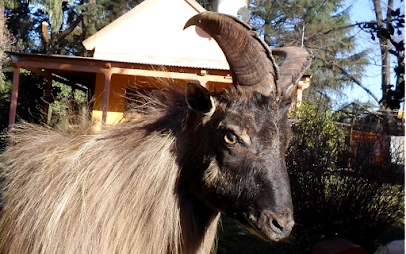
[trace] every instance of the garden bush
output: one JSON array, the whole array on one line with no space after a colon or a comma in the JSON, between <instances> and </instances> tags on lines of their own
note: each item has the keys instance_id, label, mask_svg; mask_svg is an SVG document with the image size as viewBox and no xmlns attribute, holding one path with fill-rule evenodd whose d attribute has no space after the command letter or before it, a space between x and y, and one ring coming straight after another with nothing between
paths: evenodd
<instances>
[{"instance_id":1,"label":"garden bush","mask_svg":"<svg viewBox=\"0 0 406 254\"><path fill-rule=\"evenodd\" d=\"M291 112L291 119L297 119L296 123L292 126L293 134L292 144L287 153L286 160L291 182L296 224L289 239L278 243L264 242L251 236L240 227L228 219L224 219L225 222L220 230L218 249L218 254L244 253L271 253L302 254L311 253L313 247L317 242L336 236L347 239L359 245L373 253L379 245L384 244L396 239L404 239L404 184L383 183L376 177L365 177L369 173L364 170L361 174L352 169L347 167L349 160L349 150L345 143L345 130L335 122L336 116L316 106L304 103L300 108ZM389 170L385 174L392 174ZM375 170L370 170L373 175ZM370 164L363 167L368 168Z\"/></svg>"}]
</instances>

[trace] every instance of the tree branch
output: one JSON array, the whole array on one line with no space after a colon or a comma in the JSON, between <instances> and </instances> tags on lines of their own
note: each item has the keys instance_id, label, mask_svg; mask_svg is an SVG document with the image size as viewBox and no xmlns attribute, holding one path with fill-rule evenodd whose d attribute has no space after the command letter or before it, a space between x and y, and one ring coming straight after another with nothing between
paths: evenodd
<instances>
[{"instance_id":1,"label":"tree branch","mask_svg":"<svg viewBox=\"0 0 406 254\"><path fill-rule=\"evenodd\" d=\"M335 67L344 75L351 81L355 83L365 91L369 95L379 104L380 104L380 100L366 87L362 84L360 80L359 80L354 76L349 73L343 68L336 63L328 62L324 59L320 57L316 57L321 60L325 63L327 67Z\"/></svg>"},{"instance_id":2,"label":"tree branch","mask_svg":"<svg viewBox=\"0 0 406 254\"><path fill-rule=\"evenodd\" d=\"M67 29L62 32L61 32L57 35L56 42L57 43L64 39L65 37L71 33L78 24L82 21L83 17L81 14Z\"/></svg>"},{"instance_id":3,"label":"tree branch","mask_svg":"<svg viewBox=\"0 0 406 254\"><path fill-rule=\"evenodd\" d=\"M355 83L371 96L379 105L380 103L380 102L378 98L367 88L354 76L350 74L344 69L342 67L335 63L331 63L330 65L335 67L340 70L342 74L346 76L352 81Z\"/></svg>"},{"instance_id":4,"label":"tree branch","mask_svg":"<svg viewBox=\"0 0 406 254\"><path fill-rule=\"evenodd\" d=\"M328 30L322 33L322 34L326 35L330 33L346 29L351 28L353 27L362 25L366 23L370 23L368 22L364 22L358 23L359 22L352 24L350 24L345 26L339 27L337 27L333 29Z\"/></svg>"}]
</instances>

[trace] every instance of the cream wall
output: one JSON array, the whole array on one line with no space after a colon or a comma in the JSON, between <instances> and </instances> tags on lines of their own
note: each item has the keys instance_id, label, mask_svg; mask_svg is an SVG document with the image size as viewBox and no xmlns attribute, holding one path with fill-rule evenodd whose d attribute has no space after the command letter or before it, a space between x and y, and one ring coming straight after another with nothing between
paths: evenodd
<instances>
[{"instance_id":1,"label":"cream wall","mask_svg":"<svg viewBox=\"0 0 406 254\"><path fill-rule=\"evenodd\" d=\"M127 87L134 85L135 81L135 76L123 75L112 75L110 84L109 103L107 111L112 112L123 112L125 105L125 91ZM102 110L104 89L104 74L98 73L96 77L95 94L95 99L93 108L96 110Z\"/></svg>"},{"instance_id":2,"label":"cream wall","mask_svg":"<svg viewBox=\"0 0 406 254\"><path fill-rule=\"evenodd\" d=\"M223 53L215 41L199 28L193 26L183 30L184 26L188 19L197 14L197 10L183 0L157 0L153 1L149 1L142 6L135 10L133 14L127 16L120 21L111 24L111 28L101 32L92 42L84 42L87 49L95 47L94 58L98 59L113 60L154 64L196 67L217 68L228 69L229 67Z\"/></svg>"},{"instance_id":3,"label":"cream wall","mask_svg":"<svg viewBox=\"0 0 406 254\"><path fill-rule=\"evenodd\" d=\"M114 74L111 78L110 87L108 108L107 111L106 124L109 125L118 123L123 120L125 108L126 97L126 90L128 87L147 88L159 88L165 86L170 82L169 84L184 90L189 80L156 78L152 77L136 76ZM92 119L97 122L96 131L100 129L102 117L104 90L104 74L98 73L96 77L94 100L92 115ZM228 86L231 84L227 84L210 82L208 88L213 90Z\"/></svg>"}]
</instances>

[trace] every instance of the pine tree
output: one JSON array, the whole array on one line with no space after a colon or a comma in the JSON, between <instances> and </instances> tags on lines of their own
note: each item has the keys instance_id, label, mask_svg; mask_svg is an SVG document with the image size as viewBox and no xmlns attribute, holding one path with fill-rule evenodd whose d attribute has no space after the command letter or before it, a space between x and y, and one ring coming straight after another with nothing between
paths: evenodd
<instances>
[{"instance_id":1,"label":"pine tree","mask_svg":"<svg viewBox=\"0 0 406 254\"><path fill-rule=\"evenodd\" d=\"M313 74L310 90L306 98L311 101L323 99L329 101L329 92L333 91L340 92L345 85L351 85L354 79L359 79L362 74L363 68L367 62L366 57L367 51L355 52L355 38L350 34L348 29L336 29L341 27L345 27L349 25L349 9L343 9L344 1L340 0L323 1L319 0L268 0L264 1L253 1L251 4L251 17L250 22L258 31L262 35L264 39L271 47L302 46L313 51L315 58L311 68L308 72Z\"/></svg>"},{"instance_id":2,"label":"pine tree","mask_svg":"<svg viewBox=\"0 0 406 254\"><path fill-rule=\"evenodd\" d=\"M5 65L7 54L4 52L10 50L13 39L9 32L5 23L4 7L4 3L0 3L0 92L4 87L4 79L5 77L3 73L3 67Z\"/></svg>"}]
</instances>

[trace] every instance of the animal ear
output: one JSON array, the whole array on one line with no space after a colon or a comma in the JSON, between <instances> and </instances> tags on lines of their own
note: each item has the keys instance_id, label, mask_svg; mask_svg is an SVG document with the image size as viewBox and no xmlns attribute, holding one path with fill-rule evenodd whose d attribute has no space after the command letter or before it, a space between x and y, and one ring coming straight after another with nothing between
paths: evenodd
<instances>
[{"instance_id":1,"label":"animal ear","mask_svg":"<svg viewBox=\"0 0 406 254\"><path fill-rule=\"evenodd\" d=\"M208 90L202 86L197 82L193 81L192 81L188 83L186 90L186 101L188 105L189 108L200 113L204 115L212 115L215 110L214 100L213 99Z\"/></svg>"}]
</instances>

